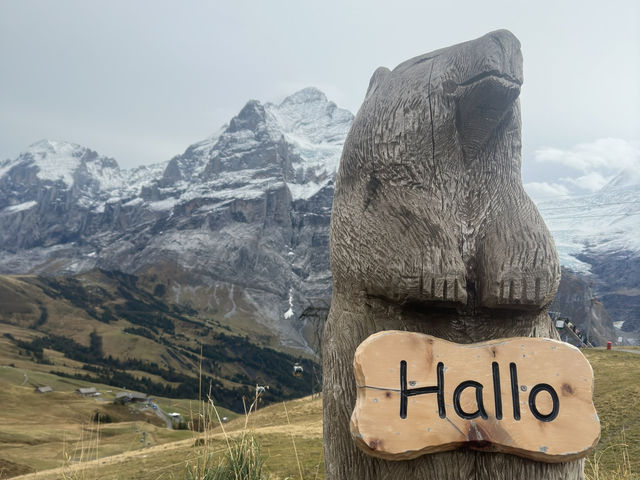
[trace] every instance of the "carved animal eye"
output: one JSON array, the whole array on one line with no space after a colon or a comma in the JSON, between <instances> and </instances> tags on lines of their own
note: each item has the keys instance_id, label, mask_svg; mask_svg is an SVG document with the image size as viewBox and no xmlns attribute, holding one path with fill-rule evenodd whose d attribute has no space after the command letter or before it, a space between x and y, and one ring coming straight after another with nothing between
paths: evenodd
<instances>
[{"instance_id":1,"label":"carved animal eye","mask_svg":"<svg viewBox=\"0 0 640 480\"><path fill-rule=\"evenodd\" d=\"M457 88L458 85L453 81L451 80L447 80L441 85L443 85L443 89L445 94L449 94L454 92Z\"/></svg>"}]
</instances>

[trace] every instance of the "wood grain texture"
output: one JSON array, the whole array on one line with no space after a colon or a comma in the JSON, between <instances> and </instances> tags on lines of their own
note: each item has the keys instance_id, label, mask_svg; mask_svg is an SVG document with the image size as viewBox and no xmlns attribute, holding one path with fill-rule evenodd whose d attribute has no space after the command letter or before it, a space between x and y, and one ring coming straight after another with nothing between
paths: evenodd
<instances>
[{"instance_id":1,"label":"wood grain texture","mask_svg":"<svg viewBox=\"0 0 640 480\"><path fill-rule=\"evenodd\" d=\"M517 99L522 78L522 58L518 41L509 31L496 31L478 39L408 60L391 71L383 67L376 71L346 141L336 181L330 233L330 257L334 284L332 304L325 329L323 349L323 387L325 460L327 479L577 479L582 478L582 460L551 465L500 453L461 451L434 454L401 463L368 457L355 446L349 431L349 420L356 398L352 361L357 346L370 335L381 330L404 330L425 333L461 344L515 336L558 338L546 312L558 286L560 271L553 241L533 203L525 194L520 178L520 107Z\"/></svg>"},{"instance_id":2,"label":"wood grain texture","mask_svg":"<svg viewBox=\"0 0 640 480\"><path fill-rule=\"evenodd\" d=\"M351 419L351 433L358 446L367 454L390 460L409 460L424 454L446 451L465 446L475 450L505 452L547 462L562 462L584 457L596 446L600 431L599 420L592 402L593 388L593 372L589 363L577 348L556 340L536 338L513 338L463 345L422 334L392 330L373 334L357 347L354 359L357 400Z\"/></svg>"}]
</instances>

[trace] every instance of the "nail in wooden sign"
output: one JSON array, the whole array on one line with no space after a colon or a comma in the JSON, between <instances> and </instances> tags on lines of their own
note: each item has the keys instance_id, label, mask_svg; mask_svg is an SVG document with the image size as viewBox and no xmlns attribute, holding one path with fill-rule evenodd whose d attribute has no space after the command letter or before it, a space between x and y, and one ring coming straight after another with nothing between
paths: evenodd
<instances>
[{"instance_id":1,"label":"nail in wooden sign","mask_svg":"<svg viewBox=\"0 0 640 480\"><path fill-rule=\"evenodd\" d=\"M467 447L477 450L510 453L545 462L563 462L586 456L596 446L600 432L599 420L592 402L593 388L593 374L590 364L578 349L564 342L540 338L511 338L472 344L457 344L423 334L400 331L383 331L370 336L355 351L354 365L357 388L357 400L351 419L351 432L358 446L368 454L390 460L407 460L426 454Z\"/></svg>"}]
</instances>

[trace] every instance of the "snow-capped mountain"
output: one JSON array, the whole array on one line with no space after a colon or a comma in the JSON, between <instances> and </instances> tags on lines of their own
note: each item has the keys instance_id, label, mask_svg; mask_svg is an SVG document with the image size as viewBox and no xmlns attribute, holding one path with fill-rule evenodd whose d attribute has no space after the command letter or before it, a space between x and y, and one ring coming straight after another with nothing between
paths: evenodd
<instances>
[{"instance_id":1,"label":"snow-capped mountain","mask_svg":"<svg viewBox=\"0 0 640 480\"><path fill-rule=\"evenodd\" d=\"M301 325L295 325L304 308L313 303L326 301L331 291L328 252L328 232L334 177L343 144L354 116L334 104L320 91L309 87L290 96L277 105L252 100L218 132L165 163L122 171L115 161L80 146L64 142L40 141L14 160L0 163L0 266L2 273L75 273L97 267L166 278L175 301L213 310L225 309L224 317L247 317L278 336L288 345L306 348Z\"/></svg>"},{"instance_id":2,"label":"snow-capped mountain","mask_svg":"<svg viewBox=\"0 0 640 480\"><path fill-rule=\"evenodd\" d=\"M155 177L163 170L162 166L141 167L130 171L121 171L114 159L101 156L86 147L66 142L43 140L32 145L14 160L2 162L0 166L0 223L3 227L0 233L0 243L6 263L3 267L3 271L29 271L54 254L45 250L57 251L63 246L81 238L98 228L96 224L109 206L117 204L122 198L133 199L138 195L142 187L153 182Z\"/></svg>"},{"instance_id":3,"label":"snow-capped mountain","mask_svg":"<svg viewBox=\"0 0 640 480\"><path fill-rule=\"evenodd\" d=\"M175 193L181 189L190 189L195 178L203 189L216 192L215 196L219 198L227 191L230 197L236 198L239 194L245 198L253 198L265 190L274 187L274 180L286 185L293 200L310 198L328 184L332 180L338 165L343 143L353 118L352 113L339 108L317 89L307 88L287 98L279 105L268 104L264 105L255 100L249 101L236 117L218 133L188 148L185 153L172 159L165 170L161 184L172 187Z\"/></svg>"},{"instance_id":4,"label":"snow-capped mountain","mask_svg":"<svg viewBox=\"0 0 640 480\"><path fill-rule=\"evenodd\" d=\"M77 176L83 173L96 179L95 189L103 191L121 183L118 166L115 160L100 156L95 152L76 144L46 140L42 140L32 145L14 161L6 161L0 165L0 177L3 177L17 166L21 166L26 169L32 169L39 181L48 181L52 183L60 182L68 187L72 187L76 182Z\"/></svg>"},{"instance_id":5,"label":"snow-capped mountain","mask_svg":"<svg viewBox=\"0 0 640 480\"><path fill-rule=\"evenodd\" d=\"M32 145L14 160L6 160L0 164L0 178L3 182L10 181L16 182L16 185L32 187L45 185L58 186L63 189L74 190L76 195L84 195L89 202L98 201L116 192L126 195L134 195L139 189L140 185L150 182L166 167L166 163L156 165L139 167L130 171L122 171L114 159L98 155L95 151L73 143L48 140L42 140ZM0 197L1 205L19 198L20 193L27 194L25 190L16 189L10 192L18 196Z\"/></svg>"}]
</instances>

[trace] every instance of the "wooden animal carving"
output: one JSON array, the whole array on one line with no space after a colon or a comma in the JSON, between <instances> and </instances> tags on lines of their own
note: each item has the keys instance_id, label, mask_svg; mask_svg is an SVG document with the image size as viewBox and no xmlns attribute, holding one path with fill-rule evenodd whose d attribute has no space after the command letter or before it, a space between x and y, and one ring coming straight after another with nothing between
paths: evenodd
<instances>
[{"instance_id":1,"label":"wooden animal carving","mask_svg":"<svg viewBox=\"0 0 640 480\"><path fill-rule=\"evenodd\" d=\"M503 454L466 450L428 455L409 461L397 462L369 457L356 447L349 432L349 421L356 397L352 363L356 347L369 335L382 330L403 330L424 333L462 344L511 337L557 337L546 311L557 289L560 271L553 240L521 182L521 128L518 96L523 79L520 43L509 31L500 30L471 41L410 59L391 71L381 67L375 72L345 144L336 182L331 225L331 261L334 285L332 304L324 335L324 428L326 473L329 480L364 479L551 479L582 478L582 461L547 464Z\"/></svg>"}]
</instances>

